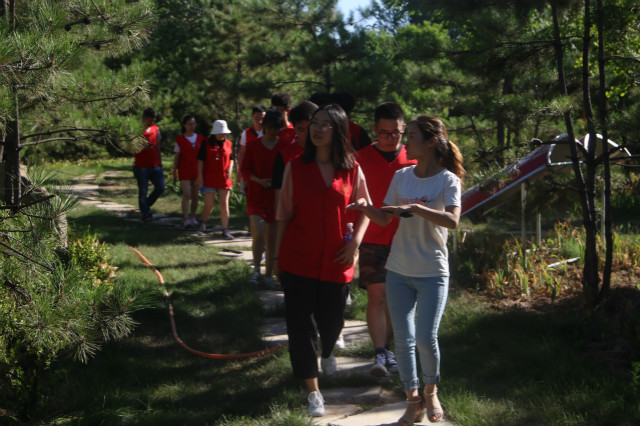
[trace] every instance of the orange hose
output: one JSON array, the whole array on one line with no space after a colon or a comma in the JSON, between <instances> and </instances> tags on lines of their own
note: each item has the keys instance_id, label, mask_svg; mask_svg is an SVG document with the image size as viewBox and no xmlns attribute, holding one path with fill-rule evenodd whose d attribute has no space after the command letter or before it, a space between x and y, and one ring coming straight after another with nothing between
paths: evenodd
<instances>
[{"instance_id":1,"label":"orange hose","mask_svg":"<svg viewBox=\"0 0 640 426\"><path fill-rule=\"evenodd\" d=\"M257 357L273 353L287 345L287 344L280 345L272 348L243 354L229 354L231 355L208 353L193 349L186 345L178 335L174 317L173 307L171 303L169 294L164 286L165 284L163 277L159 270L151 263L147 259L140 251L134 248L131 248L142 260L148 266L153 269L160 283L163 287L163 292L168 304L171 327L173 336L177 343L188 352L194 355L206 358L219 359L239 359Z\"/></svg>"}]
</instances>

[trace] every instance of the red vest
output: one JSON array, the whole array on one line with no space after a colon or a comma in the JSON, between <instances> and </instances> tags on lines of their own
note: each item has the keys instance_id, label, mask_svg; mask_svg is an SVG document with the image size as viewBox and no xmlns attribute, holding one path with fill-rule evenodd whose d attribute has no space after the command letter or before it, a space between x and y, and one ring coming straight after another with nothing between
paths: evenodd
<instances>
[{"instance_id":1,"label":"red vest","mask_svg":"<svg viewBox=\"0 0 640 426\"><path fill-rule=\"evenodd\" d=\"M279 257L279 268L290 273L323 281L339 283L348 283L353 279L354 265L347 267L334 261L336 254L344 245L343 235L346 231L348 222L355 223L357 215L354 211L347 211L346 207L350 202L357 173L357 167L346 171L335 171L332 186L327 188L316 162L304 163L299 156L291 161L291 174L293 186L293 217L287 227L281 243Z\"/></svg>"},{"instance_id":2,"label":"red vest","mask_svg":"<svg viewBox=\"0 0 640 426\"><path fill-rule=\"evenodd\" d=\"M255 140L259 138L257 131L252 127L248 127L245 131L246 135L246 144L245 146L249 144L250 142Z\"/></svg>"},{"instance_id":3,"label":"red vest","mask_svg":"<svg viewBox=\"0 0 640 426\"><path fill-rule=\"evenodd\" d=\"M144 131L143 135L144 137L152 147L139 152L135 154L134 167L143 168L151 168L160 166L160 155L157 143L157 139L159 132L158 125L152 125Z\"/></svg>"},{"instance_id":4,"label":"red vest","mask_svg":"<svg viewBox=\"0 0 640 426\"><path fill-rule=\"evenodd\" d=\"M229 169L231 159L232 149L232 145L229 140L225 140L221 148L217 143L212 144L206 141L206 150L207 154L203 169L203 186L210 188L219 188L228 189L232 187L231 172L228 179L225 172Z\"/></svg>"},{"instance_id":5,"label":"red vest","mask_svg":"<svg viewBox=\"0 0 640 426\"><path fill-rule=\"evenodd\" d=\"M264 217L269 224L275 220L275 189L271 187L265 188L256 182L250 180L251 175L253 174L260 178L272 178L273 168L276 156L285 145L279 140L275 146L270 150L266 148L262 142L262 138L258 138L247 145L245 154L240 169L244 181L248 182L247 189L247 215L258 215Z\"/></svg>"},{"instance_id":6,"label":"red vest","mask_svg":"<svg viewBox=\"0 0 640 426\"><path fill-rule=\"evenodd\" d=\"M174 139L180 149L179 155L178 172L179 180L193 180L197 179L197 154L199 151L201 143L206 141L204 136L197 134L195 147L188 141L184 135L180 135Z\"/></svg>"},{"instance_id":7,"label":"red vest","mask_svg":"<svg viewBox=\"0 0 640 426\"><path fill-rule=\"evenodd\" d=\"M355 155L358 162L361 166L367 182L367 186L374 207L379 208L381 207L392 179L396 171L411 165L416 164L416 160L407 160L406 154L406 150L403 146L398 156L392 162L388 162L374 147L374 145L369 145L356 152ZM398 226L398 220L394 218L392 222L383 228L371 221L362 242L368 243L386 245L390 245L392 241Z\"/></svg>"},{"instance_id":8,"label":"red vest","mask_svg":"<svg viewBox=\"0 0 640 426\"><path fill-rule=\"evenodd\" d=\"M304 150L299 143L294 140L294 141L284 147L280 152L282 156L284 165L288 164L291 160L302 154Z\"/></svg>"},{"instance_id":9,"label":"red vest","mask_svg":"<svg viewBox=\"0 0 640 426\"><path fill-rule=\"evenodd\" d=\"M354 150L357 151L363 148L361 138L362 127L355 123L349 120L348 124L349 128L350 137Z\"/></svg>"}]
</instances>

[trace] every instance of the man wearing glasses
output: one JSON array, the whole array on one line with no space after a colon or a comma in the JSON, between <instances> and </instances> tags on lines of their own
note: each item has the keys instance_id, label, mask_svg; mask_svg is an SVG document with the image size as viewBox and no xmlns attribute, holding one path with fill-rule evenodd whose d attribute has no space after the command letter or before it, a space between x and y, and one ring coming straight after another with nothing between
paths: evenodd
<instances>
[{"instance_id":1,"label":"man wearing glasses","mask_svg":"<svg viewBox=\"0 0 640 426\"><path fill-rule=\"evenodd\" d=\"M385 281L386 273L385 266L392 240L398 225L396 218L387 227L381 227L371 222L360 246L359 265L359 286L367 291L368 298L367 311L367 321L369 333L375 350L375 360L370 370L370 374L381 378L398 369L394 354L390 350L390 345L393 335L386 302ZM367 146L356 152L356 158L364 173L374 208L381 207L390 183L396 171L416 163L412 160L407 160L406 151L401 142L405 127L403 109L395 102L385 102L377 106L374 115L374 132L377 136L377 142Z\"/></svg>"}]
</instances>

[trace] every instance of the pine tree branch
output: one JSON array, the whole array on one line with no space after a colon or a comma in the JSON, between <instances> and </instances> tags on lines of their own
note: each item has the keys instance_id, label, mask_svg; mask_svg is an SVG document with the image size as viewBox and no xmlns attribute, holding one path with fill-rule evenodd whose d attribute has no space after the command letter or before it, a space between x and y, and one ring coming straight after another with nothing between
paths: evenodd
<instances>
[{"instance_id":1,"label":"pine tree branch","mask_svg":"<svg viewBox=\"0 0 640 426\"><path fill-rule=\"evenodd\" d=\"M29 207L39 203L43 202L52 198L56 196L54 195L50 195L43 198L33 201L29 203L16 206L0 206L0 210L15 210Z\"/></svg>"},{"instance_id":2,"label":"pine tree branch","mask_svg":"<svg viewBox=\"0 0 640 426\"><path fill-rule=\"evenodd\" d=\"M80 128L69 128L64 128L56 130L53 130L45 132L35 133L27 135L22 135L21 140L29 139L34 137L41 136L45 136L53 135L57 133L72 132L106 132L102 129Z\"/></svg>"},{"instance_id":3,"label":"pine tree branch","mask_svg":"<svg viewBox=\"0 0 640 426\"><path fill-rule=\"evenodd\" d=\"M619 59L623 60L636 62L640 63L640 58L631 57L619 55L611 55L606 57L607 60L612 59Z\"/></svg>"},{"instance_id":4,"label":"pine tree branch","mask_svg":"<svg viewBox=\"0 0 640 426\"><path fill-rule=\"evenodd\" d=\"M93 139L97 136L83 136L79 137L67 137L51 138L22 144L18 147L22 148L27 146L31 146L38 145L45 143L57 141L79 141L89 139Z\"/></svg>"},{"instance_id":5,"label":"pine tree branch","mask_svg":"<svg viewBox=\"0 0 640 426\"><path fill-rule=\"evenodd\" d=\"M0 245L16 255L25 259L28 261L33 263L44 268L50 272L53 273L54 269L37 261L25 254L15 249L1 241L0 240Z\"/></svg>"}]
</instances>

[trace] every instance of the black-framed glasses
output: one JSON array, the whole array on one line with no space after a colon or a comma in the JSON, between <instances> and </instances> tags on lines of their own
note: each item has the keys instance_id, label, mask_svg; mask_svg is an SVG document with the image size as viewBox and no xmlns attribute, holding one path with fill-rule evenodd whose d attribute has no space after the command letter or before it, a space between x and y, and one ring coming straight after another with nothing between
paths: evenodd
<instances>
[{"instance_id":1,"label":"black-framed glasses","mask_svg":"<svg viewBox=\"0 0 640 426\"><path fill-rule=\"evenodd\" d=\"M393 131L395 132L378 131L377 133L378 137L383 139L387 139L391 138L392 139L396 139L401 138L404 133L405 132Z\"/></svg>"}]
</instances>

